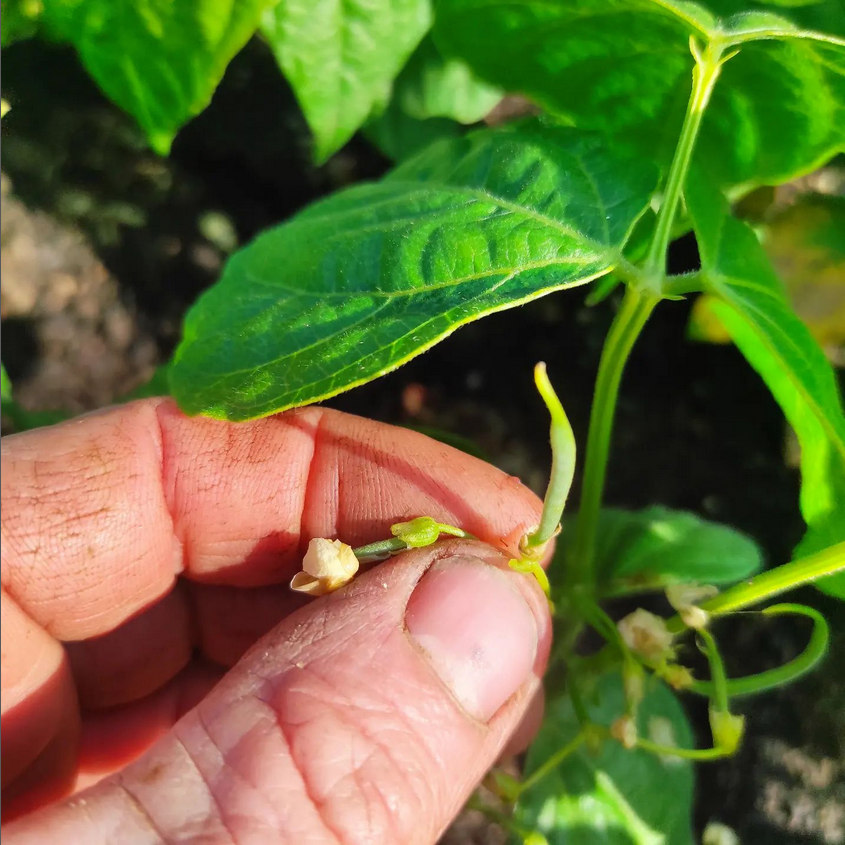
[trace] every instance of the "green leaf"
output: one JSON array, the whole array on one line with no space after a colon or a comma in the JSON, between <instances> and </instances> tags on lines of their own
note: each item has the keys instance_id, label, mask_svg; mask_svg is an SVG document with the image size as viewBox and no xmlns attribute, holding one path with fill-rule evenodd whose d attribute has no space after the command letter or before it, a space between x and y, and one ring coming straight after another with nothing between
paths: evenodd
<instances>
[{"instance_id":1,"label":"green leaf","mask_svg":"<svg viewBox=\"0 0 845 845\"><path fill-rule=\"evenodd\" d=\"M46 23L75 46L86 68L107 95L136 118L149 137L151 146L160 154L166 154L178 129L206 107L229 62L256 30L261 15L270 0L122 0L44 0Z\"/></svg>"},{"instance_id":2,"label":"green leaf","mask_svg":"<svg viewBox=\"0 0 845 845\"><path fill-rule=\"evenodd\" d=\"M434 39L446 54L465 59L480 77L509 91L523 93L569 124L605 132L621 145L667 165L676 144L690 90L693 61L687 45L692 34L702 43L718 36L727 48L739 44L741 53L726 63L702 125L696 153L713 179L725 185L774 184L811 169L845 145L845 41L845 19L837 0L828 0L820 6L839 6L839 16L806 8L780 8L777 15L766 4L716 0L701 4L676 0L578 0L557 3L546 0L444 0L438 7ZM817 34L804 28L816 24L832 27L834 35Z\"/></svg>"},{"instance_id":3,"label":"green leaf","mask_svg":"<svg viewBox=\"0 0 845 845\"><path fill-rule=\"evenodd\" d=\"M608 151L599 138L572 130L550 129L531 123L505 129L477 131L457 140L436 144L377 183L352 187L310 207L289 222L267 232L229 259L220 281L200 298L188 315L171 374L173 394L186 412L242 421L323 399L395 369L462 325L484 315L520 304L552 291L584 283L612 269L632 225L648 203L657 173Z\"/></svg>"},{"instance_id":4,"label":"green leaf","mask_svg":"<svg viewBox=\"0 0 845 845\"><path fill-rule=\"evenodd\" d=\"M809 529L795 553L799 557L818 551L845 539L845 420L835 374L820 347L796 314L751 227L730 216L726 204L701 172L691 174L686 193L687 204L699 243L706 290L713 298L711 309L739 349L764 380L796 433L801 446L801 511ZM845 574L818 581L818 587L845 598Z\"/></svg>"},{"instance_id":5,"label":"green leaf","mask_svg":"<svg viewBox=\"0 0 845 845\"><path fill-rule=\"evenodd\" d=\"M286 77L292 86L315 137L315 158L322 163L347 142L353 134L373 113L381 110L387 102L393 80L431 25L430 0L283 0L264 14L262 28Z\"/></svg>"},{"instance_id":6,"label":"green leaf","mask_svg":"<svg viewBox=\"0 0 845 845\"><path fill-rule=\"evenodd\" d=\"M371 120L363 127L363 133L384 155L396 162L401 162L420 152L434 142L458 137L463 134L463 128L453 120L445 118L431 118L422 120L409 116L394 98L388 105L382 114Z\"/></svg>"},{"instance_id":7,"label":"green leaf","mask_svg":"<svg viewBox=\"0 0 845 845\"><path fill-rule=\"evenodd\" d=\"M515 808L514 821L518 826L544 833L550 845L693 845L691 818L694 778L693 768L689 761L660 757L637 749L628 751L616 741L604 741L597 756L583 746L520 798ZM693 747L692 732L677 698L665 687L657 684L649 689L639 708L638 727L641 735L682 747ZM542 728L527 754L526 777L578 734L579 726L569 698L563 695L548 703ZM626 711L620 675L605 675L597 682L587 709L591 720L607 726Z\"/></svg>"},{"instance_id":8,"label":"green leaf","mask_svg":"<svg viewBox=\"0 0 845 845\"><path fill-rule=\"evenodd\" d=\"M12 388L12 384L4 365L0 364L0 397L3 403L13 400Z\"/></svg>"},{"instance_id":9,"label":"green leaf","mask_svg":"<svg viewBox=\"0 0 845 845\"><path fill-rule=\"evenodd\" d=\"M692 582L704 584L725 584L742 580L760 570L763 562L759 547L750 537L730 527L702 519L694 514L653 505L639 512L605 508L600 514L597 535L596 564L603 592L615 594L650 589L659 589L671 583ZM574 520L568 518L558 541L558 553L565 557L574 539Z\"/></svg>"},{"instance_id":10,"label":"green leaf","mask_svg":"<svg viewBox=\"0 0 845 845\"><path fill-rule=\"evenodd\" d=\"M446 59L441 55L431 38L427 37L422 42L398 77L394 89L394 98L406 114L419 120L438 117L449 118L464 124L470 124L483 119L503 97L502 90L477 79L467 64L457 59Z\"/></svg>"}]
</instances>

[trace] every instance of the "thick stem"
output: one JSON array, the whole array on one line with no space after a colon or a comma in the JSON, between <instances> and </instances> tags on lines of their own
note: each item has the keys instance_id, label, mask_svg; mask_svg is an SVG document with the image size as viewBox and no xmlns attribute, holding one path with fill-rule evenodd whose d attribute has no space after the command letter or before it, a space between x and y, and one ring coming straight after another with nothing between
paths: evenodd
<instances>
[{"instance_id":1,"label":"thick stem","mask_svg":"<svg viewBox=\"0 0 845 845\"><path fill-rule=\"evenodd\" d=\"M664 293L666 256L674 223L703 115L724 61L721 46L711 41L702 53L692 37L689 44L695 60L692 90L680 136L670 168L653 236L640 279L633 279L629 284L623 305L612 326L602 354L591 414L580 509L571 564L573 582L591 586L595 579L594 564L597 521L601 505L615 408L621 376L633 343L654 307Z\"/></svg>"},{"instance_id":2,"label":"thick stem","mask_svg":"<svg viewBox=\"0 0 845 845\"><path fill-rule=\"evenodd\" d=\"M628 286L621 306L609 331L601 357L591 412L580 507L576 529L576 535L571 561L571 582L590 586L594 584L594 562L597 525L603 495L614 416L622 373L634 343L660 298L639 292Z\"/></svg>"},{"instance_id":3,"label":"thick stem","mask_svg":"<svg viewBox=\"0 0 845 845\"><path fill-rule=\"evenodd\" d=\"M658 291L665 275L666 254L671 240L672 229L703 116L721 69L721 47L710 42L702 54L692 37L689 43L696 63L693 73L693 86L680 136L670 168L662 201L657 216L656 226L644 265L645 273L655 280Z\"/></svg>"},{"instance_id":4,"label":"thick stem","mask_svg":"<svg viewBox=\"0 0 845 845\"><path fill-rule=\"evenodd\" d=\"M760 574L745 582L737 585L701 604L701 608L712 615L719 615L739 610L759 603L786 591L829 575L845 572L845 542L841 542L824 550ZM666 622L671 632L681 632L685 627L679 617L674 617Z\"/></svg>"}]
</instances>

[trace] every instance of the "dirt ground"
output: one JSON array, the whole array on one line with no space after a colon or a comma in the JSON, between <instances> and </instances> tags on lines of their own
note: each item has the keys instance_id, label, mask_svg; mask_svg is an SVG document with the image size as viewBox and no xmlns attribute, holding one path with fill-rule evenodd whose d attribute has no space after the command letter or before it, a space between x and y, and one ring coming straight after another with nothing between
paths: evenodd
<instances>
[{"instance_id":1,"label":"dirt ground","mask_svg":"<svg viewBox=\"0 0 845 845\"><path fill-rule=\"evenodd\" d=\"M185 308L216 276L229 251L310 201L348 183L377 177L389 164L363 141L357 140L320 170L309 164L307 133L289 90L263 47L255 42L234 61L210 108L178 136L169 160L151 154L131 120L103 99L66 48L21 44L4 51L4 96L13 106L3 123L2 274L3 357L21 403L30 409L67 408L77 412L106 404L146 380L174 348ZM685 337L690 303L665 303L648 325L633 355L623 387L607 491L607 503L634 508L660 502L734 525L759 539L772 563L786 561L803 528L797 509L798 477L785 463L783 418L765 388L733 348L696 345ZM541 491L549 461L546 416L531 384L531 366L545 359L579 436L583 440L598 357L616 300L589 309L576 289L471 325L394 374L330 402L333 406L392 422L435 427L469 438L486 457ZM699 769L695 820L698 830L714 818L736 829L743 843L845 843L845 676L845 610L809 588L798 596L828 613L835 639L825 667L790 687L753 699L746 707L750 733L738 757ZM728 671L749 673L787 661L803 647L807 631L783 621L732 626ZM502 842L501 833L469 814L446 837L453 844ZM695 244L688 238L676 245L671 258L676 272L696 266ZM706 711L695 704L688 710L703 743L707 739Z\"/></svg>"}]
</instances>

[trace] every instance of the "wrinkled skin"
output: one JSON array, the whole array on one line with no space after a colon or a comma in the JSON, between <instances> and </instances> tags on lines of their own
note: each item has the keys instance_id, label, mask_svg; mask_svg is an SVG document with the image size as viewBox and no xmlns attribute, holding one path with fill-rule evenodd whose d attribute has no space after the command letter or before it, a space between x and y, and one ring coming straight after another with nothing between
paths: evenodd
<instances>
[{"instance_id":1,"label":"wrinkled skin","mask_svg":"<svg viewBox=\"0 0 845 845\"><path fill-rule=\"evenodd\" d=\"M532 579L507 571L503 555L539 517L540 502L516 481L480 461L415 433L322 409L306 409L243 425L184 417L169 400L146 400L2 440L2 766L6 841L10 843L381 843L433 843L509 741L524 742L538 718L538 692L550 639L546 604ZM336 593L310 601L286 587L311 537L339 537L354 546L389 536L389 525L421 514L461 526L484 542L451 541L398 556L367 571ZM466 596L467 617L496 652L485 690L471 706L446 683L416 634L427 625L454 625L455 590ZM502 624L510 611L532 620L521 626ZM530 654L515 641L533 637Z\"/></svg>"}]
</instances>

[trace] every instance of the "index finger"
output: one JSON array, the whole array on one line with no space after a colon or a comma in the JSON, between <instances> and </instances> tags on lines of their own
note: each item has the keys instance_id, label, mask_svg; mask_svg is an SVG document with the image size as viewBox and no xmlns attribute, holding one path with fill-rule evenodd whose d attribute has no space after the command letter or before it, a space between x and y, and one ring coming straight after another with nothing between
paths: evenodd
<instances>
[{"instance_id":1,"label":"index finger","mask_svg":"<svg viewBox=\"0 0 845 845\"><path fill-rule=\"evenodd\" d=\"M513 541L539 519L540 501L517 480L472 457L414 432L325 409L312 407L244 424L185 417L169 399L139 401L57 426L2 439L2 585L29 616L60 640L84 639L108 632L167 593L178 575L210 583L251 586L286 582L299 566L305 544L314 536L337 538L356 546L389 536L390 524L423 514L463 527L483 540L501 546Z\"/></svg>"}]
</instances>

